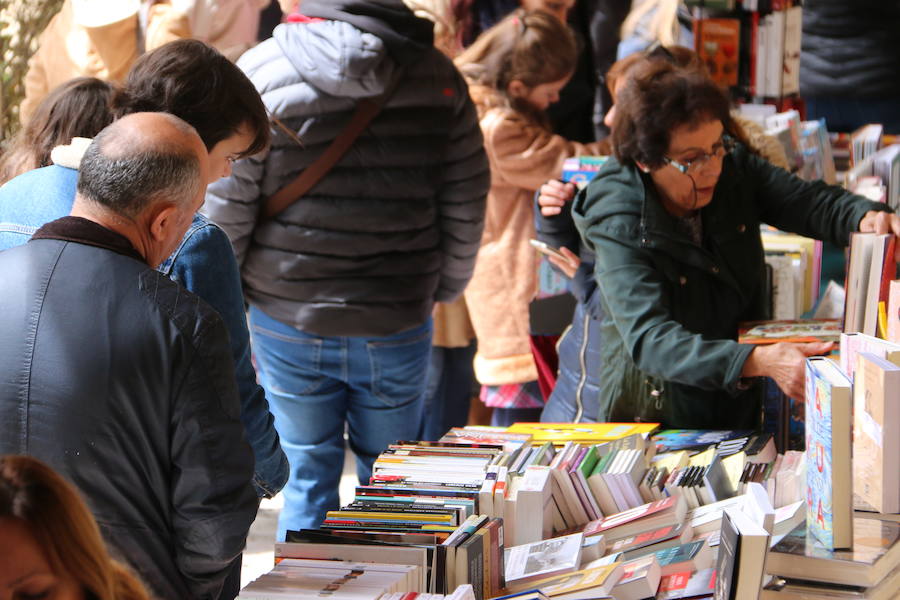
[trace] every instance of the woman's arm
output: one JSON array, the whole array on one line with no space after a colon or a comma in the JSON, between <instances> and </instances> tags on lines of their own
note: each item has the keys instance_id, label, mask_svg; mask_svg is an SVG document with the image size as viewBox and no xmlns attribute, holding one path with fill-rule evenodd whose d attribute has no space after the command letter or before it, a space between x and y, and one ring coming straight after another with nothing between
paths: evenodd
<instances>
[{"instance_id":1,"label":"woman's arm","mask_svg":"<svg viewBox=\"0 0 900 600\"><path fill-rule=\"evenodd\" d=\"M725 390L736 393L745 361L753 348L729 339L710 340L690 331L675 320L670 309L671 299L664 276L639 249L619 241L628 238L629 231L606 228L601 233L599 225L592 225L585 234L596 251L595 276L608 311L630 355L640 369L664 379L709 390Z\"/></svg>"}]
</instances>

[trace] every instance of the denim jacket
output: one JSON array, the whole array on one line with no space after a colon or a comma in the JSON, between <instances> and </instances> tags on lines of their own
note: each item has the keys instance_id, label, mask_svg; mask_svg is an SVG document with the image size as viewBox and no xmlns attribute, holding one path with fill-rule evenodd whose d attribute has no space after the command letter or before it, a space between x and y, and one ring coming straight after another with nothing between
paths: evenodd
<instances>
[{"instance_id":1,"label":"denim jacket","mask_svg":"<svg viewBox=\"0 0 900 600\"><path fill-rule=\"evenodd\" d=\"M220 314L228 329L241 403L241 419L255 456L254 485L259 496L270 497L283 488L288 476L288 462L282 450L263 389L258 385L250 357L250 344L238 267L230 242L223 230L197 213L177 250L157 269L203 299ZM0 250L24 244L41 225L71 213L79 171L54 165L25 173L0 187Z\"/></svg>"}]
</instances>

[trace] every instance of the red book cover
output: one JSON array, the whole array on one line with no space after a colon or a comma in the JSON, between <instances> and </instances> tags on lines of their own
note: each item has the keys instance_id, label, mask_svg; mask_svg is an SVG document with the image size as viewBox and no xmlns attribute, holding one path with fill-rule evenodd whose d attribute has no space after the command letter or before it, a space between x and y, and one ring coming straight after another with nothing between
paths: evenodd
<instances>
[{"instance_id":1,"label":"red book cover","mask_svg":"<svg viewBox=\"0 0 900 600\"><path fill-rule=\"evenodd\" d=\"M598 520L592 521L585 526L583 532L585 536L595 535L616 527L662 511L666 510L675 506L677 498L673 496L624 511Z\"/></svg>"}]
</instances>

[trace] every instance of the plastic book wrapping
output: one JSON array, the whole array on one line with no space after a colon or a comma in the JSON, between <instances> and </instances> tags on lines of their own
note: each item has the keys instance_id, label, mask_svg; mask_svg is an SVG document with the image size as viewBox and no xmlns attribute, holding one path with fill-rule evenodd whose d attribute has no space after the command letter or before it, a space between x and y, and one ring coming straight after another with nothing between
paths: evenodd
<instances>
[{"instance_id":1,"label":"plastic book wrapping","mask_svg":"<svg viewBox=\"0 0 900 600\"><path fill-rule=\"evenodd\" d=\"M806 420L807 528L824 545L828 547L846 547L852 543L852 481L850 463L850 442L851 412L849 394L850 382L829 359L814 357L806 360Z\"/></svg>"}]
</instances>

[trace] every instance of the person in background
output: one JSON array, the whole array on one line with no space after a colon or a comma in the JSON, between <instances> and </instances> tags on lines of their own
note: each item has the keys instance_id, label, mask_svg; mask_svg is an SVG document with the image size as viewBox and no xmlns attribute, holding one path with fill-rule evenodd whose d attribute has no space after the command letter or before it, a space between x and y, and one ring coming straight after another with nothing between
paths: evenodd
<instances>
[{"instance_id":1,"label":"person in background","mask_svg":"<svg viewBox=\"0 0 900 600\"><path fill-rule=\"evenodd\" d=\"M173 40L191 37L186 17L168 1L148 3L143 15L140 0L65 0L59 12L51 20L38 39L38 49L29 60L28 69L24 81L25 96L19 108L19 116L23 125L27 125L38 104L52 89L74 77L82 76L95 77L114 83L122 83L136 59L142 54Z\"/></svg>"},{"instance_id":2,"label":"person in background","mask_svg":"<svg viewBox=\"0 0 900 600\"><path fill-rule=\"evenodd\" d=\"M129 568L111 557L92 514L76 489L44 463L30 456L4 455L0 458L0 590L3 598L24 599L44 598L56 600L150 600L146 589Z\"/></svg>"},{"instance_id":3,"label":"person in background","mask_svg":"<svg viewBox=\"0 0 900 600\"><path fill-rule=\"evenodd\" d=\"M391 442L413 438L419 433L432 335L431 312L436 301L450 302L461 294L471 275L483 225L485 197L490 176L475 112L464 81L448 58L433 46L433 23L416 17L400 0L302 0L300 14L291 14L269 39L244 54L238 62L259 91L279 126L270 150L236 162L231 176L210 186L203 212L228 233L240 264L248 300L255 358L291 468L277 535L283 540L286 530L319 526L327 510L339 508L338 486L345 457L344 431L356 456L358 480L368 482L375 457ZM351 149L309 191L272 218L261 217L262 204L317 160L346 126L361 99L385 98L380 111L354 141Z\"/></svg>"},{"instance_id":4,"label":"person in background","mask_svg":"<svg viewBox=\"0 0 900 600\"><path fill-rule=\"evenodd\" d=\"M609 406L611 420L661 422L665 427L695 429L752 429L759 425L759 396L748 391L746 378L770 376L788 397L803 399L805 357L829 351L832 344L774 344L763 347L737 343L737 322L759 318L765 306L765 266L759 230L762 221L783 230L846 245L852 231L900 232L900 220L884 203L874 203L834 186L800 180L756 155L733 138L729 102L724 92L704 75L679 68L668 61L653 60L636 67L619 93L612 137L614 155L587 188L579 193L571 210L578 229L595 258L595 274L604 311L600 406Z\"/></svg>"},{"instance_id":5,"label":"person in background","mask_svg":"<svg viewBox=\"0 0 900 600\"><path fill-rule=\"evenodd\" d=\"M883 123L885 133L900 134L900 44L896 38L900 27L900 3L877 0L865 0L861 2L846 2L842 0L807 0L803 3L802 46L800 57L800 93L806 104L808 119L825 118L829 131L850 132L868 123Z\"/></svg>"},{"instance_id":6,"label":"person in background","mask_svg":"<svg viewBox=\"0 0 900 600\"><path fill-rule=\"evenodd\" d=\"M0 185L25 172L52 164L51 151L58 145L69 144L74 137L90 138L113 121L113 116L110 104L114 89L111 84L93 77L80 77L61 84L39 103L31 120L10 141L5 152L0 157Z\"/></svg>"},{"instance_id":7,"label":"person in background","mask_svg":"<svg viewBox=\"0 0 900 600\"><path fill-rule=\"evenodd\" d=\"M155 595L169 600L231 598L238 594L241 551L259 503L252 487L253 453L245 437L227 331L220 317L210 306L154 268L178 247L203 199L211 161L197 132L176 116L158 113L133 113L114 122L95 137L82 158L71 215L46 223L25 245L0 252L0 422L0 453L28 454L42 460L73 482L86 498L107 542L139 573Z\"/></svg>"},{"instance_id":8,"label":"person in background","mask_svg":"<svg viewBox=\"0 0 900 600\"><path fill-rule=\"evenodd\" d=\"M139 59L113 100L113 112L117 117L136 112L170 112L190 123L201 135L210 157L210 181L229 174L232 161L266 148L269 138L268 117L257 92L239 69L214 49L197 40L179 40L162 46ZM263 389L259 386L251 360L249 335L238 267L228 238L221 229L198 213L176 249L159 267L162 272L209 303L222 317L227 325L242 406L241 415L256 461L254 484L260 497L271 497L284 486L288 475L288 464L279 442ZM54 165L20 175L0 188L0 250L24 244L39 227L70 212L75 195L79 163L86 146L82 143L53 149Z\"/></svg>"},{"instance_id":9,"label":"person in background","mask_svg":"<svg viewBox=\"0 0 900 600\"><path fill-rule=\"evenodd\" d=\"M541 187L535 209L538 239L560 249L567 257L567 261L550 257L550 261L571 280L571 288L578 301L571 328L559 342L559 379L540 417L545 422L605 421L609 419L609 406L598 405L603 383L600 379L603 311L594 272L594 258L583 244L570 212L576 190L574 185L551 179ZM623 89L633 69L651 60L662 60L707 76L705 65L692 50L678 46L664 47L657 45L648 52L632 54L616 62L607 74L606 80L613 98ZM732 135L775 166L787 168L787 159L780 143L765 134L759 126L732 111ZM614 104L605 116L607 125L612 127L616 111ZM611 145L603 153L611 153Z\"/></svg>"},{"instance_id":10,"label":"person in background","mask_svg":"<svg viewBox=\"0 0 900 600\"><path fill-rule=\"evenodd\" d=\"M477 106L491 169L491 189L488 199L486 223L473 278L464 292L479 343L475 361L476 376L482 385L481 400L494 408L493 424L507 425L515 421L536 420L544 403L537 384L537 371L531 350L528 305L537 290L538 255L527 240L535 235L531 209L533 193L542 182L561 173L564 159L574 155L599 153L599 145L582 145L551 133L545 112L572 74L577 53L573 34L560 20L543 11L517 11L482 36L455 61L470 83L470 93Z\"/></svg>"},{"instance_id":11,"label":"person in background","mask_svg":"<svg viewBox=\"0 0 900 600\"><path fill-rule=\"evenodd\" d=\"M667 47L677 45L689 48L693 48L692 18L683 0L635 0L622 25L617 55L618 60L646 50L656 43Z\"/></svg>"}]
</instances>

